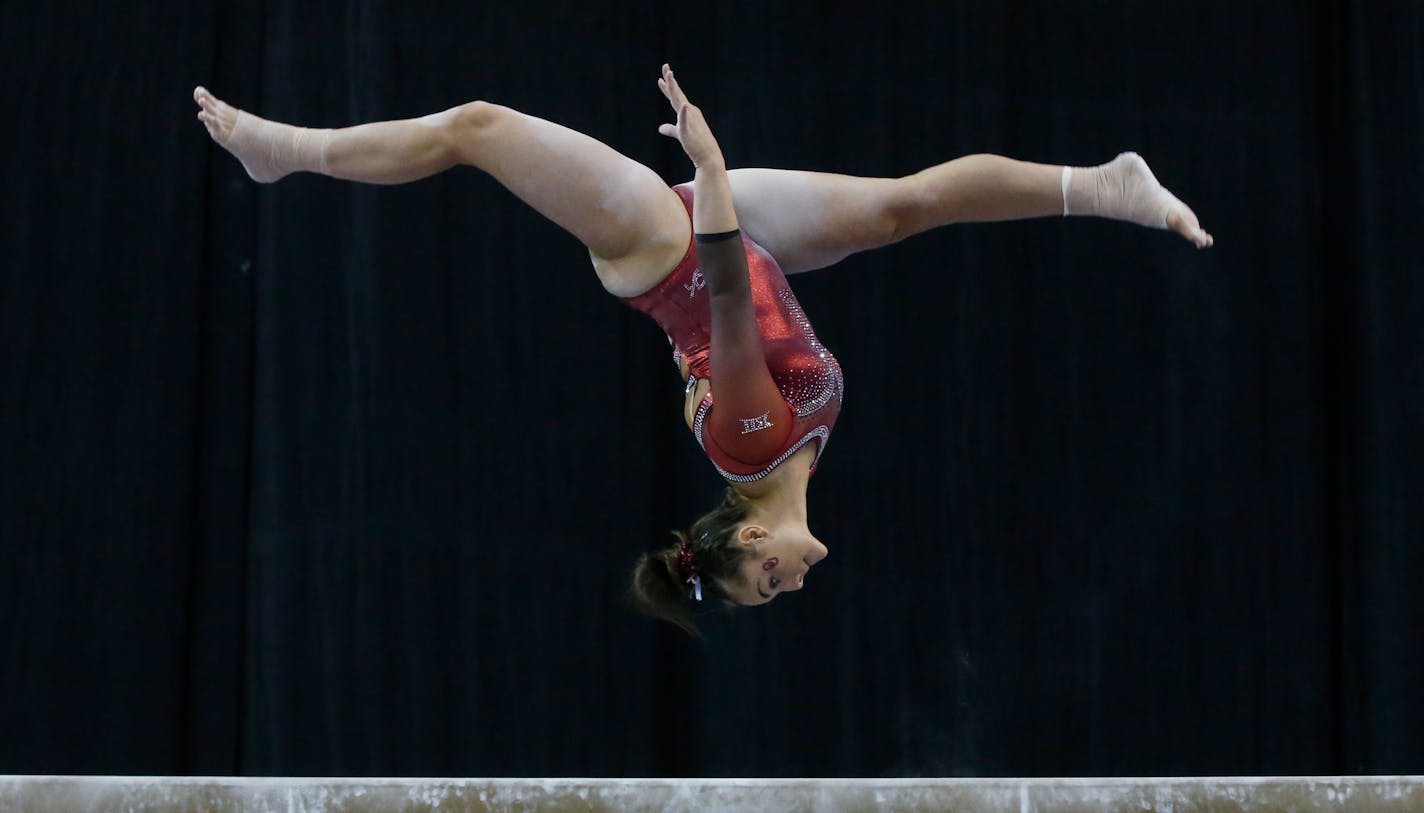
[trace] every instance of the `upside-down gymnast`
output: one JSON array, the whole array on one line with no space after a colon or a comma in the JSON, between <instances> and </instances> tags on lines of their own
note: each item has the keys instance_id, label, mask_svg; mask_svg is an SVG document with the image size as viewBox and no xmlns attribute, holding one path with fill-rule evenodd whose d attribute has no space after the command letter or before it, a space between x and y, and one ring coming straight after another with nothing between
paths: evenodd
<instances>
[{"instance_id":1,"label":"upside-down gymnast","mask_svg":"<svg viewBox=\"0 0 1424 813\"><path fill-rule=\"evenodd\" d=\"M696 169L692 184L670 188L650 169L576 130L480 100L420 118L321 131L268 121L225 104L200 86L193 94L212 139L236 156L254 181L272 182L299 170L372 184L405 184L462 164L476 166L584 244L605 290L653 318L668 335L685 385L684 419L728 486L718 506L677 536L677 544L642 556L634 570L633 595L640 609L695 633L692 602L713 598L739 605L760 605L802 587L807 573L828 551L808 528L806 490L840 409L844 380L834 357L819 343L784 276L824 268L854 253L891 244L926 230L954 223L999 221L1072 214L1106 217L1174 231L1201 249L1213 243L1191 210L1159 184L1141 157L1127 152L1098 167L1078 168L1030 163L988 154L964 156L897 179L753 168L730 170L700 110L689 102L667 64L657 84L676 113L676 124L660 124L659 133L677 139Z\"/></svg>"}]
</instances>

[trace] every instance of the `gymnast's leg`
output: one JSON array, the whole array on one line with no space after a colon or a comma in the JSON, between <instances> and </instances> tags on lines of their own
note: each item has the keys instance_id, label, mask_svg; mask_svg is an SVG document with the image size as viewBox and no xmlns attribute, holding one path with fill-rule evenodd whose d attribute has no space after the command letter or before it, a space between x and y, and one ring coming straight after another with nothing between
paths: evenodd
<instances>
[{"instance_id":1,"label":"gymnast's leg","mask_svg":"<svg viewBox=\"0 0 1424 813\"><path fill-rule=\"evenodd\" d=\"M1158 184L1144 161L1131 152L1099 167L1072 168L1019 161L995 155L970 155L900 178L868 178L822 173L766 169L737 169L730 172L737 211L744 228L791 273L826 267L853 253L893 243L929 229L953 223L1001 221L1060 215L1067 213L1108 217L1173 230L1199 247L1211 246L1213 238L1201 228L1193 211Z\"/></svg>"},{"instance_id":2,"label":"gymnast's leg","mask_svg":"<svg viewBox=\"0 0 1424 813\"><path fill-rule=\"evenodd\" d=\"M631 296L653 287L681 258L690 238L686 213L679 198L653 171L580 132L498 105L476 101L416 119L372 123L334 130L309 129L268 121L229 106L200 86L194 93L201 119L216 142L235 155L255 181L273 182L292 172L307 171L364 183L399 184L424 178L463 163L485 170L520 199L579 239L589 250L605 287L615 295Z\"/></svg>"}]
</instances>

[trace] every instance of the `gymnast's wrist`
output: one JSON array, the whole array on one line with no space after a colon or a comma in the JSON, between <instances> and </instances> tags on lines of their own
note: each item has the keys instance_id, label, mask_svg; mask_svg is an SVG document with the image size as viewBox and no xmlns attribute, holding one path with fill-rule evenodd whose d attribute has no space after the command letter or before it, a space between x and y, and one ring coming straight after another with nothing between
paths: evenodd
<instances>
[{"instance_id":1,"label":"gymnast's wrist","mask_svg":"<svg viewBox=\"0 0 1424 813\"><path fill-rule=\"evenodd\" d=\"M712 173L721 174L726 172L725 160L720 152L712 156L706 156L693 162L697 173Z\"/></svg>"}]
</instances>

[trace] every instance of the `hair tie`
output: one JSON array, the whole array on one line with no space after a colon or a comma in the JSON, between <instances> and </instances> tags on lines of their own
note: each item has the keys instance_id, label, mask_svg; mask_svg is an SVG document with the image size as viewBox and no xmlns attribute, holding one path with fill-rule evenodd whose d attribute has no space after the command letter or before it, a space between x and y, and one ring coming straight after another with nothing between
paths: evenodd
<instances>
[{"instance_id":1,"label":"hair tie","mask_svg":"<svg viewBox=\"0 0 1424 813\"><path fill-rule=\"evenodd\" d=\"M686 541L679 542L677 551L679 559L680 570L686 582L693 585L693 596L698 602L702 601L701 576L697 574L694 559L694 551Z\"/></svg>"}]
</instances>

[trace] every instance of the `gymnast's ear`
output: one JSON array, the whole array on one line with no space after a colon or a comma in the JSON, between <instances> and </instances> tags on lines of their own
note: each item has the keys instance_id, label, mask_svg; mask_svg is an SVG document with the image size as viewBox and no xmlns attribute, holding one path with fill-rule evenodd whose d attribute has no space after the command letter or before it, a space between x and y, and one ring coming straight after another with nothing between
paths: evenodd
<instances>
[{"instance_id":1,"label":"gymnast's ear","mask_svg":"<svg viewBox=\"0 0 1424 813\"><path fill-rule=\"evenodd\" d=\"M738 543L749 546L753 546L767 539L770 535L768 530L762 526L749 523L741 527L736 534L736 539Z\"/></svg>"}]
</instances>

